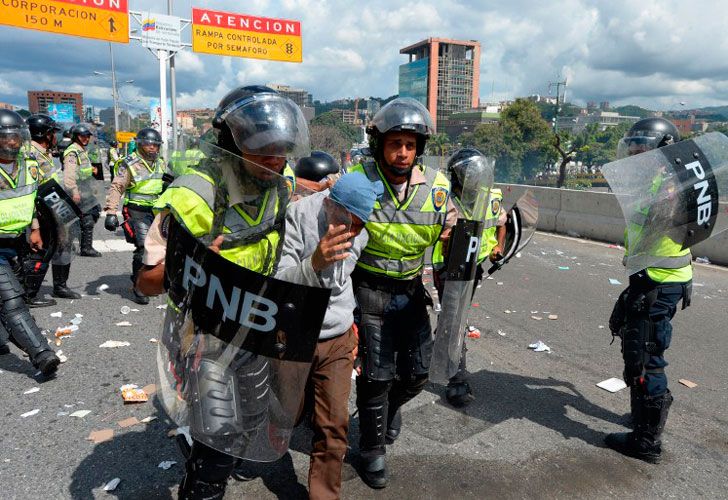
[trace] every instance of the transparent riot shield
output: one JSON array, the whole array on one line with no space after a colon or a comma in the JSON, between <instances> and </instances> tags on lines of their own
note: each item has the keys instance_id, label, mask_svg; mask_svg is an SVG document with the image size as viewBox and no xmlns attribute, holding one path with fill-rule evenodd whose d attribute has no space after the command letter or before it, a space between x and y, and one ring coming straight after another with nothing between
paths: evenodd
<instances>
[{"instance_id":1,"label":"transparent riot shield","mask_svg":"<svg viewBox=\"0 0 728 500\"><path fill-rule=\"evenodd\" d=\"M169 189L186 188L212 211L213 219L210 227L192 231L178 222L182 215L170 210L165 275L169 295L168 304L158 356L160 398L169 415L179 426L189 426L192 438L225 453L252 461L273 461L284 454L302 407L304 390L330 293L327 288L306 286L272 277L285 236L284 217L293 189L291 180L279 175L286 158L237 157L211 144L202 142L205 157L194 172L189 172L174 181Z\"/></svg>"},{"instance_id":2,"label":"transparent riot shield","mask_svg":"<svg viewBox=\"0 0 728 500\"><path fill-rule=\"evenodd\" d=\"M626 223L625 264L628 276L649 267L676 268L686 266L686 257L676 257L676 250L684 250L728 229L728 213L724 207L728 193L728 136L715 132L612 162L602 167L602 172L619 202Z\"/></svg>"},{"instance_id":3,"label":"transparent riot shield","mask_svg":"<svg viewBox=\"0 0 728 500\"><path fill-rule=\"evenodd\" d=\"M445 265L446 275L442 294L440 298L441 310L438 319L430 371L430 379L437 383L446 383L457 373L463 344L468 310L473 292L486 210L494 176L494 161L484 157L468 159L470 165L462 169L465 173L464 178L459 180L462 187L458 204L461 215L451 233Z\"/></svg>"},{"instance_id":4,"label":"transparent riot shield","mask_svg":"<svg viewBox=\"0 0 728 500\"><path fill-rule=\"evenodd\" d=\"M81 211L64 189L54 178L50 178L41 184L38 188L36 203L40 221L42 225L47 224L44 242L46 249L44 261L49 262L52 256L54 264L66 265L70 263L75 253L72 249L73 241L79 239L79 220L81 216Z\"/></svg>"},{"instance_id":5,"label":"transparent riot shield","mask_svg":"<svg viewBox=\"0 0 728 500\"><path fill-rule=\"evenodd\" d=\"M537 229L539 210L538 201L533 191L528 188L507 213L506 234L503 257L494 263L487 272L489 276L500 269L527 246L530 242Z\"/></svg>"}]
</instances>

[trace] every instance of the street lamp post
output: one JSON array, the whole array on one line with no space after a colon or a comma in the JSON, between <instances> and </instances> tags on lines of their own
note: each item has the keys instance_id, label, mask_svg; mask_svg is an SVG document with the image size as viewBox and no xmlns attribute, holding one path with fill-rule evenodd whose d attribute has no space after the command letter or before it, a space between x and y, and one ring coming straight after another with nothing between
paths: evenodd
<instances>
[{"instance_id":1,"label":"street lamp post","mask_svg":"<svg viewBox=\"0 0 728 500\"><path fill-rule=\"evenodd\" d=\"M109 42L109 46L111 63L112 92L114 108L114 123L115 133L119 131L119 117L118 96L118 92L116 83L115 66L114 61L113 48L111 42Z\"/></svg>"}]
</instances>

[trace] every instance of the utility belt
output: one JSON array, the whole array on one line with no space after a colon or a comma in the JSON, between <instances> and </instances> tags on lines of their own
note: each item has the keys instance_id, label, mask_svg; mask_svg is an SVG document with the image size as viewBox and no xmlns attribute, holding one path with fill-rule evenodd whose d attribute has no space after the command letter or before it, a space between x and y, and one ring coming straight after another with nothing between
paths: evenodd
<instances>
[{"instance_id":1,"label":"utility belt","mask_svg":"<svg viewBox=\"0 0 728 500\"><path fill-rule=\"evenodd\" d=\"M124 208L135 211L149 213L153 213L153 206L141 205L136 204L130 201L128 201L124 206Z\"/></svg>"},{"instance_id":2,"label":"utility belt","mask_svg":"<svg viewBox=\"0 0 728 500\"><path fill-rule=\"evenodd\" d=\"M682 305L681 309L685 309L690 306L692 293L692 280L685 282L674 282L660 283L653 280L647 274L646 269L634 274L629 277L629 289L631 293L637 295L642 293L646 293L652 290L672 287L681 286L682 290Z\"/></svg>"},{"instance_id":3,"label":"utility belt","mask_svg":"<svg viewBox=\"0 0 728 500\"><path fill-rule=\"evenodd\" d=\"M417 289L422 287L422 279L420 274L412 278L404 280L397 279L385 276L380 276L356 267L351 276L355 289L361 286L372 289L394 294L403 294L412 295Z\"/></svg>"}]
</instances>

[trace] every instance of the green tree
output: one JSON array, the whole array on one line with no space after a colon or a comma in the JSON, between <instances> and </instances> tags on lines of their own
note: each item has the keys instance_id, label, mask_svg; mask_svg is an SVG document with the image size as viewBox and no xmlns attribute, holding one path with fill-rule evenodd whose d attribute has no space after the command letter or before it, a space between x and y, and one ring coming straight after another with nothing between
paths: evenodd
<instances>
[{"instance_id":1,"label":"green tree","mask_svg":"<svg viewBox=\"0 0 728 500\"><path fill-rule=\"evenodd\" d=\"M429 138L427 145L427 149L430 154L437 156L443 156L447 154L452 148L449 137L446 133L437 133Z\"/></svg>"},{"instance_id":2,"label":"green tree","mask_svg":"<svg viewBox=\"0 0 728 500\"><path fill-rule=\"evenodd\" d=\"M335 129L346 138L349 143L348 149L352 143L357 143L360 139L360 132L359 128L341 121L341 115L334 111L330 111L317 116L311 121L311 126L317 125L329 127Z\"/></svg>"}]
</instances>

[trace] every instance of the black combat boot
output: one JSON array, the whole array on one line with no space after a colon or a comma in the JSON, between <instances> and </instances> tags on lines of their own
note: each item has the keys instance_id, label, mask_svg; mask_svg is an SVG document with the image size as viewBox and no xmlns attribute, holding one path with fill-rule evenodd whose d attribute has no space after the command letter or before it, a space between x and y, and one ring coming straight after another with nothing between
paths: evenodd
<instances>
[{"instance_id":1,"label":"black combat boot","mask_svg":"<svg viewBox=\"0 0 728 500\"><path fill-rule=\"evenodd\" d=\"M388 477L386 468L385 451L384 447L385 441L385 426L387 419L387 404L359 409L360 440L361 458L361 478L370 488L379 489L387 487Z\"/></svg>"},{"instance_id":2,"label":"black combat boot","mask_svg":"<svg viewBox=\"0 0 728 500\"><path fill-rule=\"evenodd\" d=\"M446 391L446 399L453 407L463 407L467 405L475 399L468 382L459 373L449 381Z\"/></svg>"},{"instance_id":3,"label":"black combat boot","mask_svg":"<svg viewBox=\"0 0 728 500\"><path fill-rule=\"evenodd\" d=\"M55 264L52 266L53 280L53 290L52 295L55 297L67 299L80 299L81 295L73 291L67 287L67 280L70 273L70 264L60 265Z\"/></svg>"},{"instance_id":4,"label":"black combat boot","mask_svg":"<svg viewBox=\"0 0 728 500\"><path fill-rule=\"evenodd\" d=\"M634 431L627 433L616 433L610 434L604 439L607 446L625 455L640 459L649 463L658 464L661 459L661 437L673 399L669 389L665 394L652 397L639 395L634 408L633 419Z\"/></svg>"},{"instance_id":5,"label":"black combat boot","mask_svg":"<svg viewBox=\"0 0 728 500\"><path fill-rule=\"evenodd\" d=\"M92 218L90 218L90 223L84 220L81 228L80 255L88 257L101 257L102 254L93 248L93 238L94 222Z\"/></svg>"},{"instance_id":6,"label":"black combat boot","mask_svg":"<svg viewBox=\"0 0 728 500\"><path fill-rule=\"evenodd\" d=\"M136 287L133 287L133 296L132 300L136 303L141 305L145 305L149 304L150 300L149 297L143 294L139 291L138 291Z\"/></svg>"},{"instance_id":7,"label":"black combat boot","mask_svg":"<svg viewBox=\"0 0 728 500\"><path fill-rule=\"evenodd\" d=\"M199 442L195 441L191 447L184 441L177 439L186 458L185 467L186 473L179 487L178 496L179 500L218 500L223 499L226 490L227 480L236 462L235 458L213 449Z\"/></svg>"},{"instance_id":8,"label":"black combat boot","mask_svg":"<svg viewBox=\"0 0 728 500\"><path fill-rule=\"evenodd\" d=\"M389 412L387 428L385 435L385 440L386 444L393 444L400 435L402 423L401 408L397 408L393 414L390 410Z\"/></svg>"},{"instance_id":9,"label":"black combat boot","mask_svg":"<svg viewBox=\"0 0 728 500\"><path fill-rule=\"evenodd\" d=\"M51 298L42 297L34 296L32 297L27 295L25 300L26 304L29 308L34 308L47 307L57 305L57 301Z\"/></svg>"}]
</instances>

